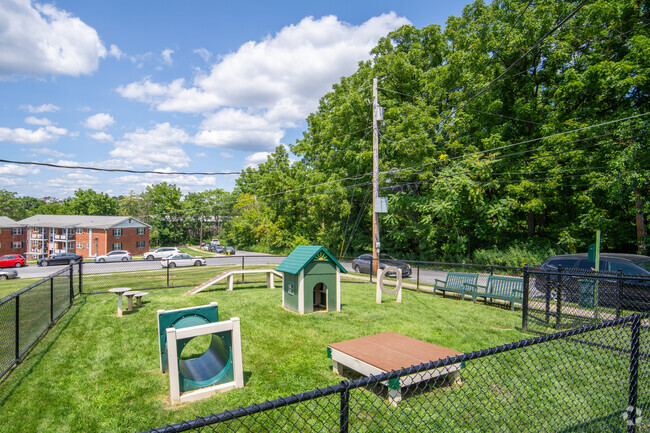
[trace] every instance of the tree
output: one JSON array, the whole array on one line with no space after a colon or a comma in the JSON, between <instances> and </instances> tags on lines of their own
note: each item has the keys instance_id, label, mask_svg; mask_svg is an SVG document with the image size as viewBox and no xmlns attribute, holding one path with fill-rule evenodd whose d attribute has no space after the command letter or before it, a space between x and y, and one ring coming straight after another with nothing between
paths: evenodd
<instances>
[{"instance_id":1,"label":"tree","mask_svg":"<svg viewBox=\"0 0 650 433\"><path fill-rule=\"evenodd\" d=\"M91 189L84 190L79 189L75 191L74 195L67 204L70 213L77 215L106 215L111 216L118 215L118 208L116 200L110 197L105 193L98 193Z\"/></svg>"}]
</instances>

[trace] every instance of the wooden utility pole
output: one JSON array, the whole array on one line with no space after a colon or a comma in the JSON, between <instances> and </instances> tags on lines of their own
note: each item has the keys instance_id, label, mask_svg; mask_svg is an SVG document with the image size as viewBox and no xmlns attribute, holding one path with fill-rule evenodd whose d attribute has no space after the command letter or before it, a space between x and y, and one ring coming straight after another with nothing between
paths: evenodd
<instances>
[{"instance_id":1,"label":"wooden utility pole","mask_svg":"<svg viewBox=\"0 0 650 433\"><path fill-rule=\"evenodd\" d=\"M373 127L373 165L372 186L373 190L372 217L372 251L373 257L372 270L372 274L376 275L378 264L378 259L380 247L379 228L379 221L376 206L378 195L378 128L377 113L379 105L378 104L378 81L376 77L373 80L373 107L372 111Z\"/></svg>"}]
</instances>

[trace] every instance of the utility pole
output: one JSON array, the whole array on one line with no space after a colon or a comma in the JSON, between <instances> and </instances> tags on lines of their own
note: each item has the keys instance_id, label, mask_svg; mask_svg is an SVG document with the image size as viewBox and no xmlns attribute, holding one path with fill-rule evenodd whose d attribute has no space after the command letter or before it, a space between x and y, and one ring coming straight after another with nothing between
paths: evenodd
<instances>
[{"instance_id":1,"label":"utility pole","mask_svg":"<svg viewBox=\"0 0 650 433\"><path fill-rule=\"evenodd\" d=\"M372 220L372 251L373 257L372 270L372 274L376 275L377 271L380 246L379 229L379 219L376 210L378 194L378 125L377 114L379 105L378 104L378 81L376 77L373 80L373 134L373 166L372 185L373 191Z\"/></svg>"}]
</instances>

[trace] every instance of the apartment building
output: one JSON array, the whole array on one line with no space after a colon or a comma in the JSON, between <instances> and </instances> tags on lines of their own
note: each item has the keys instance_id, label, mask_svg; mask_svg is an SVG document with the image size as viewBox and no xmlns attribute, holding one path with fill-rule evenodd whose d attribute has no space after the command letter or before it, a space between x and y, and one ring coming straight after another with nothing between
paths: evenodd
<instances>
[{"instance_id":1,"label":"apartment building","mask_svg":"<svg viewBox=\"0 0 650 433\"><path fill-rule=\"evenodd\" d=\"M19 254L24 255L26 248L26 230L24 226L8 217L0 216L0 256L10 254Z\"/></svg>"},{"instance_id":2,"label":"apartment building","mask_svg":"<svg viewBox=\"0 0 650 433\"><path fill-rule=\"evenodd\" d=\"M126 216L93 216L71 215L36 215L16 222L26 229L26 245L25 254L30 258L40 258L63 252L71 252L88 257L102 255L114 250L128 250L134 255L141 254L149 250L149 240L150 226L132 217Z\"/></svg>"}]
</instances>

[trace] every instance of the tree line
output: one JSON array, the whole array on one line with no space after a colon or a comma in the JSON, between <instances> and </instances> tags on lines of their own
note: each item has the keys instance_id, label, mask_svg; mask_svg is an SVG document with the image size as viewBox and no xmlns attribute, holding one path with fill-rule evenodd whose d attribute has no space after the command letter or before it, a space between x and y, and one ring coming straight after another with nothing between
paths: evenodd
<instances>
[{"instance_id":1,"label":"tree line","mask_svg":"<svg viewBox=\"0 0 650 433\"><path fill-rule=\"evenodd\" d=\"M300 244L322 244L335 254L351 255L369 251L371 238L372 105L371 82L379 78L379 104L384 108L379 128L380 195L388 199L389 212L380 217L382 250L401 257L431 260L476 261L485 256L494 262L508 249L547 253L584 251L601 229L603 250L647 253L645 220L649 211L650 149L648 143L650 79L650 14L647 0L572 1L560 0L519 1L495 0L486 5L480 0L467 6L460 17L449 17L444 30L435 24L420 29L407 25L382 38L372 52L372 60L360 63L355 73L342 79L320 101L318 109L308 117L303 137L287 147L278 146L263 164L242 170L232 193L217 189L183 196L175 185L162 183L148 187L144 193L115 198L81 189L63 205L70 213L103 212L136 216L152 225L153 241L161 244L188 241L207 227L238 247L285 253ZM25 199L24 212L55 213L56 204L44 205ZM289 150L299 158L293 162Z\"/></svg>"}]
</instances>

